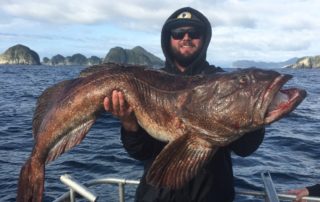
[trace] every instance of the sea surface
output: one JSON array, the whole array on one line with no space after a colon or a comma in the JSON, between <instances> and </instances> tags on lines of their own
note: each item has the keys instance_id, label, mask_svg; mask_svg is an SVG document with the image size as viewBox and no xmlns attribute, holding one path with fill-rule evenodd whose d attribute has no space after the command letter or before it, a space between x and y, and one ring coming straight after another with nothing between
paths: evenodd
<instances>
[{"instance_id":1,"label":"sea surface","mask_svg":"<svg viewBox=\"0 0 320 202\"><path fill-rule=\"evenodd\" d=\"M320 181L320 69L305 70L277 69L277 71L295 76L285 86L294 86L306 89L308 93L307 97L299 107L287 117L267 127L265 139L257 151L249 157L244 158L233 155L234 171L236 188L258 191L263 191L263 183L261 179L261 172L269 171L277 191L284 192L289 189L311 185ZM18 177L20 169L29 156L33 146L32 129L32 118L38 96L48 87L63 80L77 77L80 71L86 67L79 66L54 67L44 66L9 66L1 65L0 70L0 201L15 201ZM112 177L138 180L142 174L142 164L128 156L121 144L119 134L119 121L105 112L95 124L81 144L74 148L46 166L45 193L44 201L51 201L69 190L59 179L61 175L69 174L78 181L82 183L99 177ZM92 188L100 197L101 201L118 201L117 186L105 185ZM133 201L135 186L126 187L126 201ZM262 201L264 199L238 195L235 201Z\"/></svg>"}]
</instances>

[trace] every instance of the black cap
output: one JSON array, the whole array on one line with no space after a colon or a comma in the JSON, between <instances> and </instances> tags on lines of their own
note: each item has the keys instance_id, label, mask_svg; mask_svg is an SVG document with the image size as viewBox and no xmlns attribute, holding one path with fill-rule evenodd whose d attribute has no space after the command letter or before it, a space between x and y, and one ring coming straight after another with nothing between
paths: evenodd
<instances>
[{"instance_id":1,"label":"black cap","mask_svg":"<svg viewBox=\"0 0 320 202\"><path fill-rule=\"evenodd\" d=\"M182 11L181 13L177 13L177 15L176 16L172 16L167 22L167 29L173 29L185 26L191 26L203 29L205 26L204 22L199 19L192 11Z\"/></svg>"}]
</instances>

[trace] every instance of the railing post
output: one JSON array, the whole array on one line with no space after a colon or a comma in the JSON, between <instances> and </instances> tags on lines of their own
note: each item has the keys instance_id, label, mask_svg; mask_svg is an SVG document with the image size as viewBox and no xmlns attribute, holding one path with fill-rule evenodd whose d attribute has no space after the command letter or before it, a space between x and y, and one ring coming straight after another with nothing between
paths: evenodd
<instances>
[{"instance_id":1,"label":"railing post","mask_svg":"<svg viewBox=\"0 0 320 202\"><path fill-rule=\"evenodd\" d=\"M74 192L76 192L78 193L85 198L92 202L95 202L98 198L96 195L85 186L78 182L69 175L64 175L60 177L60 179L61 181L72 189L70 192L70 199L72 202L72 199L75 200L75 196Z\"/></svg>"},{"instance_id":2,"label":"railing post","mask_svg":"<svg viewBox=\"0 0 320 202\"><path fill-rule=\"evenodd\" d=\"M272 202L279 202L279 199L276 191L271 177L269 172L262 172L261 175L262 179L264 183L264 185L266 192L267 201Z\"/></svg>"},{"instance_id":3,"label":"railing post","mask_svg":"<svg viewBox=\"0 0 320 202\"><path fill-rule=\"evenodd\" d=\"M70 202L75 202L75 193L71 187L70 190Z\"/></svg>"},{"instance_id":4,"label":"railing post","mask_svg":"<svg viewBox=\"0 0 320 202\"><path fill-rule=\"evenodd\" d=\"M125 192L124 188L125 190L124 183L119 182L118 184L119 188L119 202L125 202L125 200L124 193Z\"/></svg>"}]
</instances>

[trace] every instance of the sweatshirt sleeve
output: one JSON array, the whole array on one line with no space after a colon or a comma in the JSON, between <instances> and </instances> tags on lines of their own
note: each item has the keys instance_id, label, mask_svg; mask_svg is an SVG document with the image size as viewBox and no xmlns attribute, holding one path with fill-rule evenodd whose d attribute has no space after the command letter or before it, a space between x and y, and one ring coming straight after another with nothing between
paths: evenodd
<instances>
[{"instance_id":1,"label":"sweatshirt sleeve","mask_svg":"<svg viewBox=\"0 0 320 202\"><path fill-rule=\"evenodd\" d=\"M141 161L146 160L150 158L153 158L158 155L165 145L165 143L159 141L150 136L143 128L139 127L138 131L136 132L130 132L126 131L122 126L121 128L121 140L123 144L124 147L130 156L136 159Z\"/></svg>"},{"instance_id":2,"label":"sweatshirt sleeve","mask_svg":"<svg viewBox=\"0 0 320 202\"><path fill-rule=\"evenodd\" d=\"M265 128L263 126L263 128L244 134L242 137L235 141L230 145L231 150L238 155L244 157L248 156L258 149L263 140L265 132Z\"/></svg>"},{"instance_id":3,"label":"sweatshirt sleeve","mask_svg":"<svg viewBox=\"0 0 320 202\"><path fill-rule=\"evenodd\" d=\"M309 192L309 196L313 196L320 197L320 184L318 184L311 186L305 188L307 188Z\"/></svg>"}]
</instances>

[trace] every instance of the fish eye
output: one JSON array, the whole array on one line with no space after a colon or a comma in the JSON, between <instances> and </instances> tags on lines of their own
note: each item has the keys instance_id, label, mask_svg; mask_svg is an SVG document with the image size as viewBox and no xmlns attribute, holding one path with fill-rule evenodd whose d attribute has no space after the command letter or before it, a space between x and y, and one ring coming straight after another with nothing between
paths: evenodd
<instances>
[{"instance_id":1,"label":"fish eye","mask_svg":"<svg viewBox=\"0 0 320 202\"><path fill-rule=\"evenodd\" d=\"M248 83L248 79L247 76L243 75L240 75L238 79L238 80L240 84L244 84Z\"/></svg>"}]
</instances>

